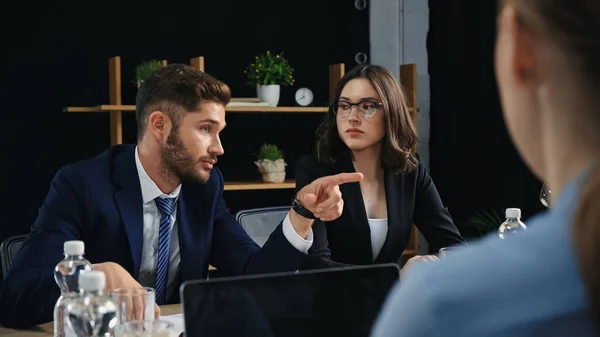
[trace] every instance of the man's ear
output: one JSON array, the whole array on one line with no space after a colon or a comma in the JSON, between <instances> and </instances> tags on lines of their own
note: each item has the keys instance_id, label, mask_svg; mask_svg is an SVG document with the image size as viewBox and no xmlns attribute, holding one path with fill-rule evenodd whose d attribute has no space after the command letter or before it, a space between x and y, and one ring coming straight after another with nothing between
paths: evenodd
<instances>
[{"instance_id":1,"label":"man's ear","mask_svg":"<svg viewBox=\"0 0 600 337\"><path fill-rule=\"evenodd\" d=\"M148 131L158 140L165 140L169 134L171 127L171 119L166 114L161 111L153 111L150 115L148 121Z\"/></svg>"}]
</instances>

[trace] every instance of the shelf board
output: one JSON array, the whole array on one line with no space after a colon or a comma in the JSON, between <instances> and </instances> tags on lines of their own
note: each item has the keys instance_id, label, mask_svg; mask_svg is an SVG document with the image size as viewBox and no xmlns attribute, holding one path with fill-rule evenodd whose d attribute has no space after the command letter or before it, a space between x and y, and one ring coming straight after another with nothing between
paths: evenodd
<instances>
[{"instance_id":1,"label":"shelf board","mask_svg":"<svg viewBox=\"0 0 600 337\"><path fill-rule=\"evenodd\" d=\"M251 190L261 190L284 189L292 189L296 187L295 180L286 180L281 183L265 183L261 181L235 181L225 182L224 189L226 191Z\"/></svg>"},{"instance_id":2,"label":"shelf board","mask_svg":"<svg viewBox=\"0 0 600 337\"><path fill-rule=\"evenodd\" d=\"M67 108L63 108L63 112L98 112L103 111L98 107L65 107Z\"/></svg>"},{"instance_id":3,"label":"shelf board","mask_svg":"<svg viewBox=\"0 0 600 337\"><path fill-rule=\"evenodd\" d=\"M96 112L119 111L135 111L135 105L99 105L91 107L67 107L62 110L65 112Z\"/></svg>"},{"instance_id":4,"label":"shelf board","mask_svg":"<svg viewBox=\"0 0 600 337\"><path fill-rule=\"evenodd\" d=\"M272 107L250 106L235 106L231 107L226 107L226 112L232 112L243 113L241 112L254 113L258 112L265 113L326 113L329 109L326 107ZM135 105L98 105L91 107L67 107L62 110L65 112L97 112L120 111L135 111L136 107ZM414 107L410 107L409 110L414 111Z\"/></svg>"},{"instance_id":5,"label":"shelf board","mask_svg":"<svg viewBox=\"0 0 600 337\"><path fill-rule=\"evenodd\" d=\"M235 106L231 107L226 107L226 112L257 112L272 113L276 112L297 113L326 113L329 109L326 107L274 107L252 106Z\"/></svg>"},{"instance_id":6,"label":"shelf board","mask_svg":"<svg viewBox=\"0 0 600 337\"><path fill-rule=\"evenodd\" d=\"M326 113L329 109L326 107L274 107L252 106L235 106L231 107L226 107L226 112L252 112L275 113ZM67 107L62 110L65 112L96 112L119 111L135 111L136 107L135 105L98 105L91 107Z\"/></svg>"}]
</instances>

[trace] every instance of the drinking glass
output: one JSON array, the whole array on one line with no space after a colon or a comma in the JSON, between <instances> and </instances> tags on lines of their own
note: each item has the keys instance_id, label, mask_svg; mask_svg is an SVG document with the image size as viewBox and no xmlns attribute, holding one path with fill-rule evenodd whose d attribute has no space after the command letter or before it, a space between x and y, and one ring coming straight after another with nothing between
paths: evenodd
<instances>
[{"instance_id":1,"label":"drinking glass","mask_svg":"<svg viewBox=\"0 0 600 337\"><path fill-rule=\"evenodd\" d=\"M552 205L552 193L549 187L546 183L544 183L541 189L540 194L540 199L541 203L547 208L550 208Z\"/></svg>"},{"instance_id":2,"label":"drinking glass","mask_svg":"<svg viewBox=\"0 0 600 337\"><path fill-rule=\"evenodd\" d=\"M111 297L116 304L118 309L118 323L120 324L131 321L151 321L155 319L155 289L148 287L140 287L138 288L122 288L111 290Z\"/></svg>"},{"instance_id":3,"label":"drinking glass","mask_svg":"<svg viewBox=\"0 0 600 337\"><path fill-rule=\"evenodd\" d=\"M118 328L118 337L171 337L177 335L172 324L163 320L134 320L121 324Z\"/></svg>"}]
</instances>

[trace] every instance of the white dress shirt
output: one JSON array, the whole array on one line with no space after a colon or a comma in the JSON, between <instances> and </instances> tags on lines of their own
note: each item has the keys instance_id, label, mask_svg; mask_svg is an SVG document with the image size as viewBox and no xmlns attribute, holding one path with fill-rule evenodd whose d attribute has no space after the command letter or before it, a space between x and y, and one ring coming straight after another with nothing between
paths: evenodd
<instances>
[{"instance_id":1,"label":"white dress shirt","mask_svg":"<svg viewBox=\"0 0 600 337\"><path fill-rule=\"evenodd\" d=\"M135 160L140 182L143 205L143 233L142 254L139 278L139 282L143 286L155 288L156 270L158 254L158 238L161 215L154 201L155 197L168 198L175 198L171 220L170 256L169 261L169 267L167 279L167 290L166 297L170 298L177 289L178 282L174 282L179 273L180 259L180 253L176 219L177 209L177 200L179 196L181 185L177 186L170 194L164 194L147 174L141 163L138 153L138 149L136 146L135 155ZM309 232L306 239L300 237L294 229L288 215L284 220L282 226L283 233L286 238L295 248L304 253L307 253L313 242L313 235L312 228Z\"/></svg>"},{"instance_id":2,"label":"white dress shirt","mask_svg":"<svg viewBox=\"0 0 600 337\"><path fill-rule=\"evenodd\" d=\"M177 200L179 196L181 185L177 186L174 191L169 194L164 194L147 174L140 161L136 146L135 157L136 165L140 182L143 204L143 232L142 255L139 277L139 281L142 286L155 288L156 278L156 270L158 255L158 239L161 214L154 201L155 197L168 198L175 198L171 219L170 255L169 262L169 267L167 279L167 289L166 298L169 298L175 290L177 284L173 282L178 274L179 270L180 259L179 242L177 232L176 218L177 210Z\"/></svg>"},{"instance_id":3,"label":"white dress shirt","mask_svg":"<svg viewBox=\"0 0 600 337\"><path fill-rule=\"evenodd\" d=\"M388 228L388 219L386 218L384 219L368 219L369 226L370 226L373 261L375 261L379 254L385 242L387 236Z\"/></svg>"}]
</instances>

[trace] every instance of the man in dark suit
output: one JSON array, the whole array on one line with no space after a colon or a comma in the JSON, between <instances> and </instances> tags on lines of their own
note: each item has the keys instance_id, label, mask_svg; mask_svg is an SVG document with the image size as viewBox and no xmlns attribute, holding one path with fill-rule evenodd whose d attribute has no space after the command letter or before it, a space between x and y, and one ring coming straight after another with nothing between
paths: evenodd
<instances>
[{"instance_id":1,"label":"man in dark suit","mask_svg":"<svg viewBox=\"0 0 600 337\"><path fill-rule=\"evenodd\" d=\"M0 285L0 324L18 327L52 321L54 305L60 293L53 277L53 269L62 257L64 241L82 239L85 243L85 255L94 265L94 269L106 272L107 290L145 286L156 288L157 305L178 301L178 288L182 281L206 278L209 263L227 275L299 270L311 259L307 253L312 244L313 215L325 219L334 219L340 216L343 206L338 184L360 180L363 176L356 173L325 177L307 186L300 192L289 213L262 248L253 242L229 212L223 199L223 176L213 165L224 151L218 135L225 126L225 107L230 100L230 90L224 83L186 65L169 65L150 76L139 89L136 110L139 144L113 146L96 157L61 168L55 176L31 233L14 259L11 269Z\"/></svg>"}]
</instances>

